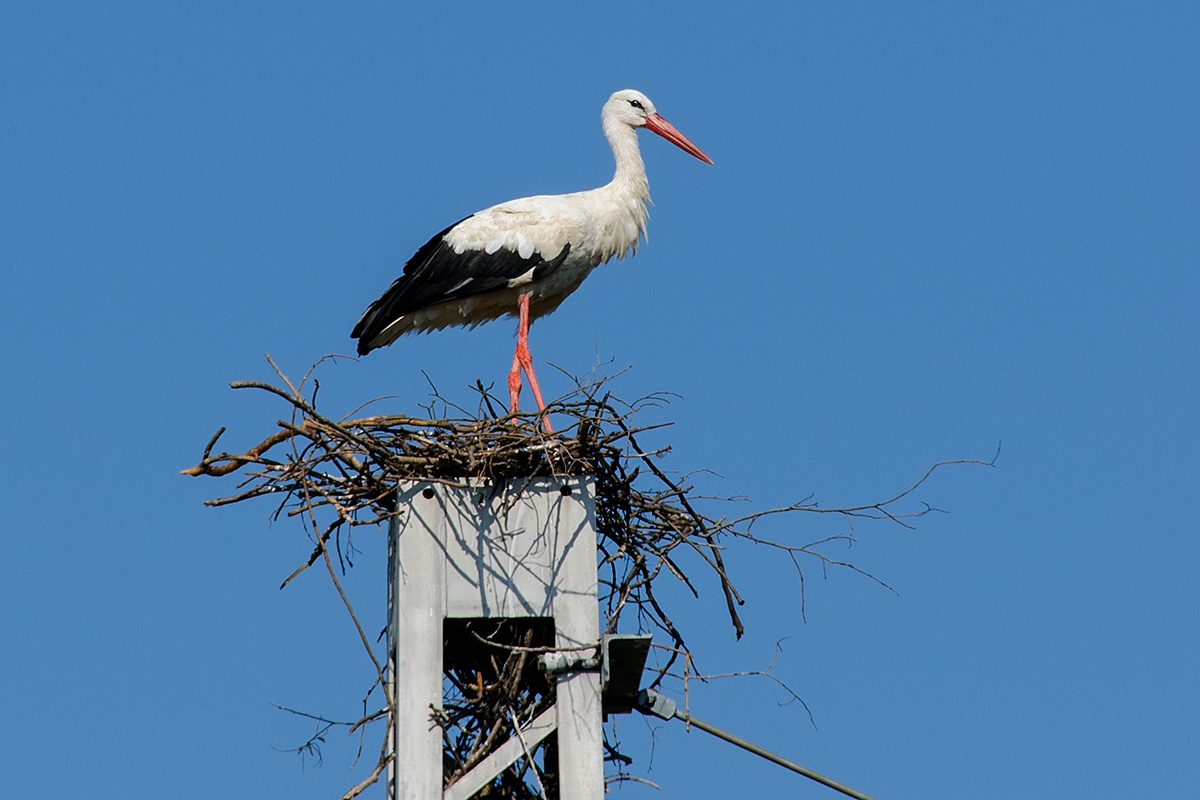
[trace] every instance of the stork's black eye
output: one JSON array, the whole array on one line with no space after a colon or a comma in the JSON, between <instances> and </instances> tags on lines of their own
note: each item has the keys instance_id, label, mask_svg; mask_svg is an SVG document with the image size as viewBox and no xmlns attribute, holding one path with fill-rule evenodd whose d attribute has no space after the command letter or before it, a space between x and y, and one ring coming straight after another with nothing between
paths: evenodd
<instances>
[{"instance_id":1,"label":"stork's black eye","mask_svg":"<svg viewBox=\"0 0 1200 800\"><path fill-rule=\"evenodd\" d=\"M645 110L643 105L640 101L636 100L630 100L629 102L631 106L640 110Z\"/></svg>"}]
</instances>

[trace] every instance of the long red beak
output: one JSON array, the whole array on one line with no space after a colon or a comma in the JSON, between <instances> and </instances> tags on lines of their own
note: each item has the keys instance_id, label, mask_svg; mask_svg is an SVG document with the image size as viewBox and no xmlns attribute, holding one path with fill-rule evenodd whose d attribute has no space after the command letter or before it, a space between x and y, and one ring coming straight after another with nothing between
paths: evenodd
<instances>
[{"instance_id":1,"label":"long red beak","mask_svg":"<svg viewBox=\"0 0 1200 800\"><path fill-rule=\"evenodd\" d=\"M661 136L695 157L709 164L715 163L709 157L661 115L655 113L645 117L645 128Z\"/></svg>"}]
</instances>

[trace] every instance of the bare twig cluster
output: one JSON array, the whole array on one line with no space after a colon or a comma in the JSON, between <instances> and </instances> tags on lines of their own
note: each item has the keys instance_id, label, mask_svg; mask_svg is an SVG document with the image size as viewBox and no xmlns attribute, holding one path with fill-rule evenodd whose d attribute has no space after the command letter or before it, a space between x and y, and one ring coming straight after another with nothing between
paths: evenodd
<instances>
[{"instance_id":1,"label":"bare twig cluster","mask_svg":"<svg viewBox=\"0 0 1200 800\"><path fill-rule=\"evenodd\" d=\"M335 584L377 672L376 688L385 684L385 673L337 577L342 534L358 526L385 523L395 515L395 489L400 480L417 479L459 484L471 478L497 481L534 476L592 476L595 480L604 628L614 633L623 619L634 618L624 626L663 634L670 639L651 685L671 675L694 675L689 647L658 592L667 574L698 598L700 581L711 580L719 586L732 629L739 638L745 630L737 609L743 602L726 565L725 550L736 539L775 549L789 557L799 576L803 605L803 557L815 558L821 566L857 567L827 555L821 546L853 538L855 519L882 519L905 525L934 509L927 506L901 512L898 505L944 464L937 464L909 488L879 503L830 510L809 501L729 518L708 511L716 498L699 496L689 481L666 471L659 463L669 449L643 446L644 434L663 425L640 425L640 413L669 399L655 394L630 403L612 396L606 376L577 382L575 391L550 405L559 432L544 434L535 415L512 415L480 384L477 409L469 413L436 394L425 416L387 414L332 418L316 410L317 382L308 374L297 385L276 368L283 386L254 381L237 381L231 386L269 392L284 400L290 411L263 440L242 451L213 453L224 427L208 443L198 464L184 474L242 477L236 492L207 502L217 507L264 497L276 500L275 515L302 519L315 545L312 554L283 583L321 561ZM443 719L447 781L462 775L552 700L550 685L537 681L533 655L546 644L510 632L474 631L470 634L494 645L487 663L447 669ZM850 522L845 531L803 545L758 536L754 523L768 516L801 511L840 515ZM494 796L535 797L554 789L543 750L554 745L552 736L542 744L542 766L532 756L497 782ZM372 773L345 796L351 799L381 776L389 757L385 747ZM390 718L389 697L386 706L347 726L356 731L373 719ZM624 759L612 748L612 761ZM684 669L672 671L682 657Z\"/></svg>"}]
</instances>

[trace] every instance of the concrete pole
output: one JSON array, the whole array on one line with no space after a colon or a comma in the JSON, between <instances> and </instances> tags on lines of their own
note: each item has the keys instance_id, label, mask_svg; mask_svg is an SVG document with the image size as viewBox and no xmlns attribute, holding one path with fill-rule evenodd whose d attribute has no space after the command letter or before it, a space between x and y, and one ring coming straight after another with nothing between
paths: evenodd
<instances>
[{"instance_id":1,"label":"concrete pole","mask_svg":"<svg viewBox=\"0 0 1200 800\"><path fill-rule=\"evenodd\" d=\"M429 800L443 797L443 783L441 728L432 721L433 712L442 708L443 621L445 614L445 559L439 543L440 533L437 516L410 513L404 530L397 533L396 561L393 579L395 604L393 621L396 701L395 758L393 765L395 800ZM399 507L417 509L426 486L412 486L399 492Z\"/></svg>"},{"instance_id":2,"label":"concrete pole","mask_svg":"<svg viewBox=\"0 0 1200 800\"><path fill-rule=\"evenodd\" d=\"M395 667L393 680L397 707L393 796L397 800L429 800L442 797L442 732L431 716L442 704L444 618L553 617L558 648L595 646L599 640L594 483L588 478L555 479L539 478L508 483L497 492L489 485L450 486L429 482L406 482L398 488L398 516L391 525L394 554L389 632ZM600 674L593 671L558 676L556 697L560 800L601 800L604 794Z\"/></svg>"}]
</instances>

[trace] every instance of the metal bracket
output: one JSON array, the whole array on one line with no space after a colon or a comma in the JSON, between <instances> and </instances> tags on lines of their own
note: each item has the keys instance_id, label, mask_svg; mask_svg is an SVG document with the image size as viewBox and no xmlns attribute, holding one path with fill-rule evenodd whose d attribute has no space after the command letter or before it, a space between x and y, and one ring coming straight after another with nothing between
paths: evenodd
<instances>
[{"instance_id":1,"label":"metal bracket","mask_svg":"<svg viewBox=\"0 0 1200 800\"><path fill-rule=\"evenodd\" d=\"M601 662L601 657L598 651L578 650L570 651L555 651L542 654L537 659L539 667L548 677L552 677L569 673L594 672L599 669Z\"/></svg>"},{"instance_id":2,"label":"metal bracket","mask_svg":"<svg viewBox=\"0 0 1200 800\"><path fill-rule=\"evenodd\" d=\"M644 714L653 715L665 720L672 720L677 714L677 705L674 700L652 689L645 689L638 692L636 709Z\"/></svg>"},{"instance_id":3,"label":"metal bracket","mask_svg":"<svg viewBox=\"0 0 1200 800\"><path fill-rule=\"evenodd\" d=\"M601 637L597 650L552 651L540 655L537 660L540 669L549 677L586 672L600 672L604 713L630 713L637 705L638 691L651 641L650 634L607 634Z\"/></svg>"},{"instance_id":4,"label":"metal bracket","mask_svg":"<svg viewBox=\"0 0 1200 800\"><path fill-rule=\"evenodd\" d=\"M610 634L602 637L601 656L601 678L603 709L605 714L616 713L630 713L637 704L638 692L652 637L648 634Z\"/></svg>"}]
</instances>

